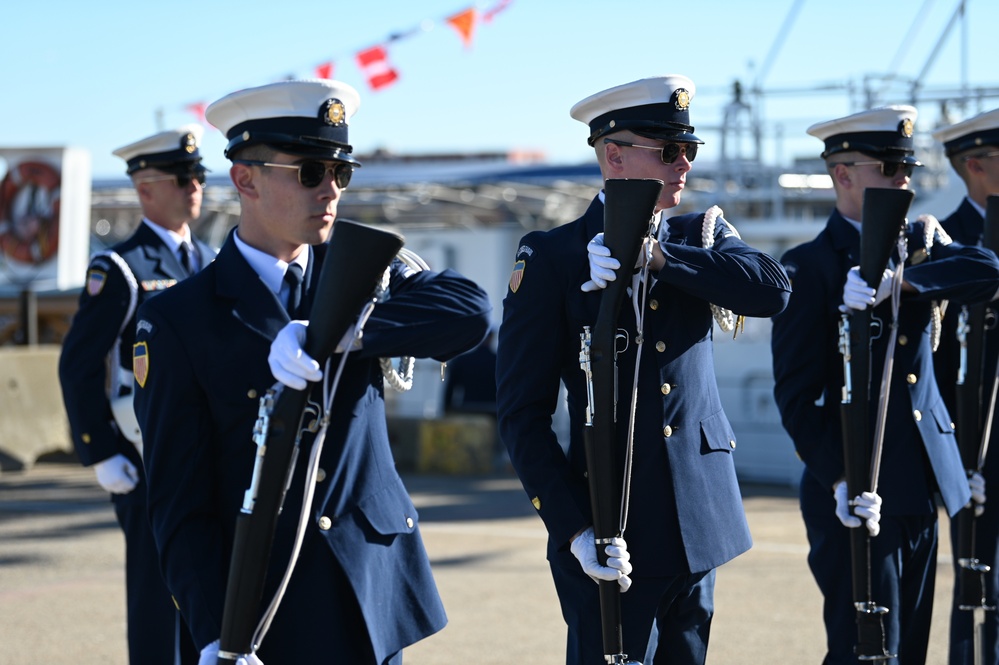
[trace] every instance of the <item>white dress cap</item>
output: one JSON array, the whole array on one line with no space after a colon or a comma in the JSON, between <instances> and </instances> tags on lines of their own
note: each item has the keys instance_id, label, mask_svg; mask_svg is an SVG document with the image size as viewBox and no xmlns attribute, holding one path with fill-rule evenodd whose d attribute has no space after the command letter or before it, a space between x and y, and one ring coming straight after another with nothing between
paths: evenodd
<instances>
[{"instance_id":1,"label":"white dress cap","mask_svg":"<svg viewBox=\"0 0 999 665\"><path fill-rule=\"evenodd\" d=\"M360 96L353 87L339 81L324 79L304 79L278 82L234 92L212 103L206 110L206 119L229 139L226 151L226 157L235 149L251 145L264 144L292 154L357 163L349 154L352 150L347 137L348 122L360 106Z\"/></svg>"},{"instance_id":2,"label":"white dress cap","mask_svg":"<svg viewBox=\"0 0 999 665\"><path fill-rule=\"evenodd\" d=\"M933 138L943 144L948 157L967 150L988 146L999 146L999 108L982 113L934 132Z\"/></svg>"},{"instance_id":3,"label":"white dress cap","mask_svg":"<svg viewBox=\"0 0 999 665\"><path fill-rule=\"evenodd\" d=\"M199 124L194 123L152 135L114 150L112 154L126 161L129 174L144 168L181 167L190 166L200 161L199 145L205 129Z\"/></svg>"},{"instance_id":4,"label":"white dress cap","mask_svg":"<svg viewBox=\"0 0 999 665\"><path fill-rule=\"evenodd\" d=\"M814 124L805 131L809 134L825 142L825 149L821 156L825 158L839 152L856 151L884 161L918 164L914 157L914 125L917 115L916 108L906 105L893 105L870 109L833 120Z\"/></svg>"},{"instance_id":5,"label":"white dress cap","mask_svg":"<svg viewBox=\"0 0 999 665\"><path fill-rule=\"evenodd\" d=\"M696 90L693 80L683 75L672 74L645 78L611 88L594 94L575 104L570 111L571 117L590 126L589 144L593 145L598 138L617 131L628 130L644 136L683 142L704 143L695 136L689 118L689 107Z\"/></svg>"}]
</instances>

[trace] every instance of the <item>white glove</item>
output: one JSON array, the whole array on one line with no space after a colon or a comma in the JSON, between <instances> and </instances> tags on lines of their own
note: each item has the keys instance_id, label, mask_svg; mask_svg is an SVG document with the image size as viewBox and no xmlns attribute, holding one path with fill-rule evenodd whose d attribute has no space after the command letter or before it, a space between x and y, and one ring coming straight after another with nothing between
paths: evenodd
<instances>
[{"instance_id":1,"label":"white glove","mask_svg":"<svg viewBox=\"0 0 999 665\"><path fill-rule=\"evenodd\" d=\"M220 640L216 640L201 650L198 665L217 665ZM254 654L249 654L248 656L240 657L235 661L235 665L264 665L262 661Z\"/></svg>"},{"instance_id":2,"label":"white glove","mask_svg":"<svg viewBox=\"0 0 999 665\"><path fill-rule=\"evenodd\" d=\"M969 476L969 486L972 496L972 500L975 506L975 517L981 516L985 510L984 505L986 501L986 482L984 478L980 473L976 471Z\"/></svg>"},{"instance_id":3,"label":"white glove","mask_svg":"<svg viewBox=\"0 0 999 665\"><path fill-rule=\"evenodd\" d=\"M892 271L886 268L882 274L882 278L876 290L869 287L866 282L860 275L859 266L855 266L848 271L843 293L843 303L845 307L857 310L863 310L867 308L876 306L885 300L890 295L892 287Z\"/></svg>"},{"instance_id":4,"label":"white glove","mask_svg":"<svg viewBox=\"0 0 999 665\"><path fill-rule=\"evenodd\" d=\"M610 249L604 245L604 233L599 233L587 244L587 249L590 272L590 280L581 285L581 291L586 292L594 291L606 288L607 283L616 279L616 275L614 271L620 269L620 261L611 257Z\"/></svg>"},{"instance_id":5,"label":"white glove","mask_svg":"<svg viewBox=\"0 0 999 665\"><path fill-rule=\"evenodd\" d=\"M134 490L139 480L137 469L125 456L120 453L93 465L97 481L105 490L114 494L126 494Z\"/></svg>"},{"instance_id":6,"label":"white glove","mask_svg":"<svg viewBox=\"0 0 999 665\"><path fill-rule=\"evenodd\" d=\"M847 486L845 481L841 480L834 487L834 495L836 503L836 515L843 525L849 528L855 528L861 525L861 517L866 521L866 526L871 536L877 536L880 531L880 514L882 499L878 494L870 492L864 492L851 501L847 501Z\"/></svg>"},{"instance_id":7,"label":"white glove","mask_svg":"<svg viewBox=\"0 0 999 665\"><path fill-rule=\"evenodd\" d=\"M597 557L594 532L592 527L588 527L573 540L570 546L570 550L580 563L585 573L596 581L618 581L622 593L627 591L630 587L632 582L629 575L632 571L632 567L630 563L630 554L627 550L627 544L623 538L612 538L610 544L605 547L605 552L608 557L606 566L599 565Z\"/></svg>"},{"instance_id":8,"label":"white glove","mask_svg":"<svg viewBox=\"0 0 999 665\"><path fill-rule=\"evenodd\" d=\"M305 342L308 321L293 320L280 331L271 345L268 362L274 378L281 383L293 389L304 390L310 382L315 382L322 379L323 374L318 363L306 354L302 348Z\"/></svg>"}]
</instances>

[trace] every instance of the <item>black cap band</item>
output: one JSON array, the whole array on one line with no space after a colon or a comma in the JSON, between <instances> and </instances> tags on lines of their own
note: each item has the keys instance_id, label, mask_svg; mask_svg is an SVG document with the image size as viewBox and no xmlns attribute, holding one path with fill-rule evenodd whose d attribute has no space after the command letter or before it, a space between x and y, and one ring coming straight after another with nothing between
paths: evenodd
<instances>
[{"instance_id":1,"label":"black cap band","mask_svg":"<svg viewBox=\"0 0 999 665\"><path fill-rule=\"evenodd\" d=\"M967 150L989 146L999 146L999 127L978 132L974 132L947 142L944 145L946 157L950 157Z\"/></svg>"},{"instance_id":2,"label":"black cap band","mask_svg":"<svg viewBox=\"0 0 999 665\"><path fill-rule=\"evenodd\" d=\"M609 133L626 130L648 137L698 143L704 143L699 138L693 135L694 127L689 124L689 113L687 105L680 110L675 103L669 104L658 103L630 107L611 111L594 118L589 124L591 132L588 142L591 146L601 137Z\"/></svg>"},{"instance_id":3,"label":"black cap band","mask_svg":"<svg viewBox=\"0 0 999 665\"><path fill-rule=\"evenodd\" d=\"M914 138L904 136L897 132L881 132L860 132L840 134L829 137L825 142L825 151L821 154L821 158L826 158L834 154L842 152L859 152L886 161L891 161L903 163L918 163L912 155L914 154Z\"/></svg>"},{"instance_id":4,"label":"black cap band","mask_svg":"<svg viewBox=\"0 0 999 665\"><path fill-rule=\"evenodd\" d=\"M264 144L289 154L329 159L355 164L360 164L350 154L352 147L348 142L348 129L346 124L331 125L318 118L298 117L278 117L244 121L234 126L228 133L229 141L225 150L226 158L235 149L252 145Z\"/></svg>"}]
</instances>

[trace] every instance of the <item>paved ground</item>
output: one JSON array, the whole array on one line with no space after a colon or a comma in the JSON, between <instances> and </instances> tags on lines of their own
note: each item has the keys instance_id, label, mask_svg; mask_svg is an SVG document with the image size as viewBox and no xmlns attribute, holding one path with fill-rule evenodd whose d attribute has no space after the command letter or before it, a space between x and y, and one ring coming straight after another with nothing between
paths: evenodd
<instances>
[{"instance_id":1,"label":"paved ground","mask_svg":"<svg viewBox=\"0 0 999 665\"><path fill-rule=\"evenodd\" d=\"M72 464L45 462L28 471L0 474L0 665L28 665L54 663L126 665L124 641L123 542L105 493L93 481L91 471ZM405 651L407 665L506 665L514 663L553 664L562 662L564 630L545 559L545 532L514 476L446 477L407 476L406 481L421 512L421 524L451 623L442 632ZM795 498L786 488L751 486L744 488L745 502L755 543L754 549L718 570L716 612L708 661L711 665L819 664L823 654L820 598L805 564L806 542ZM928 663L945 663L947 613L942 600L949 597L952 583L945 525L938 574L938 589Z\"/></svg>"}]
</instances>

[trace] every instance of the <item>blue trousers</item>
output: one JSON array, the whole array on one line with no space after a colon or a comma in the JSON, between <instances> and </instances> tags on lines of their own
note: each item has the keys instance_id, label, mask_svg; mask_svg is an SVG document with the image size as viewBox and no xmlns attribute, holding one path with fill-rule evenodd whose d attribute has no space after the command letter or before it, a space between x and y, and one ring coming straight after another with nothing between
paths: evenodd
<instances>
[{"instance_id":1,"label":"blue trousers","mask_svg":"<svg viewBox=\"0 0 999 665\"><path fill-rule=\"evenodd\" d=\"M126 581L127 625L129 661L132 665L197 665L199 653L163 579L160 571L158 555L147 514L145 496L146 487L143 479L131 493L113 496L116 517L125 537L126 549Z\"/></svg>"},{"instance_id":2,"label":"blue trousers","mask_svg":"<svg viewBox=\"0 0 999 665\"><path fill-rule=\"evenodd\" d=\"M887 651L899 658L880 661L885 665L918 665L925 664L933 602L938 538L936 512L924 515L899 517L882 515L880 535L870 539L872 601L890 610L884 617ZM854 665L859 662L853 652L857 641L856 610L853 603L849 529L841 524L835 514L835 502L831 492L818 489L818 484L802 480L801 507L810 546L809 567L824 597L823 610L827 641L827 652L823 665Z\"/></svg>"},{"instance_id":3,"label":"blue trousers","mask_svg":"<svg viewBox=\"0 0 999 665\"><path fill-rule=\"evenodd\" d=\"M713 597L716 571L671 577L633 577L632 587L621 596L622 631L624 651L632 660L640 660L644 665L701 665L705 662L711 622L714 611ZM566 665L605 665L602 637L598 585L583 572L577 560L569 552L558 554L558 560L550 562L554 581L560 601L563 617L568 627L566 655Z\"/></svg>"}]
</instances>

